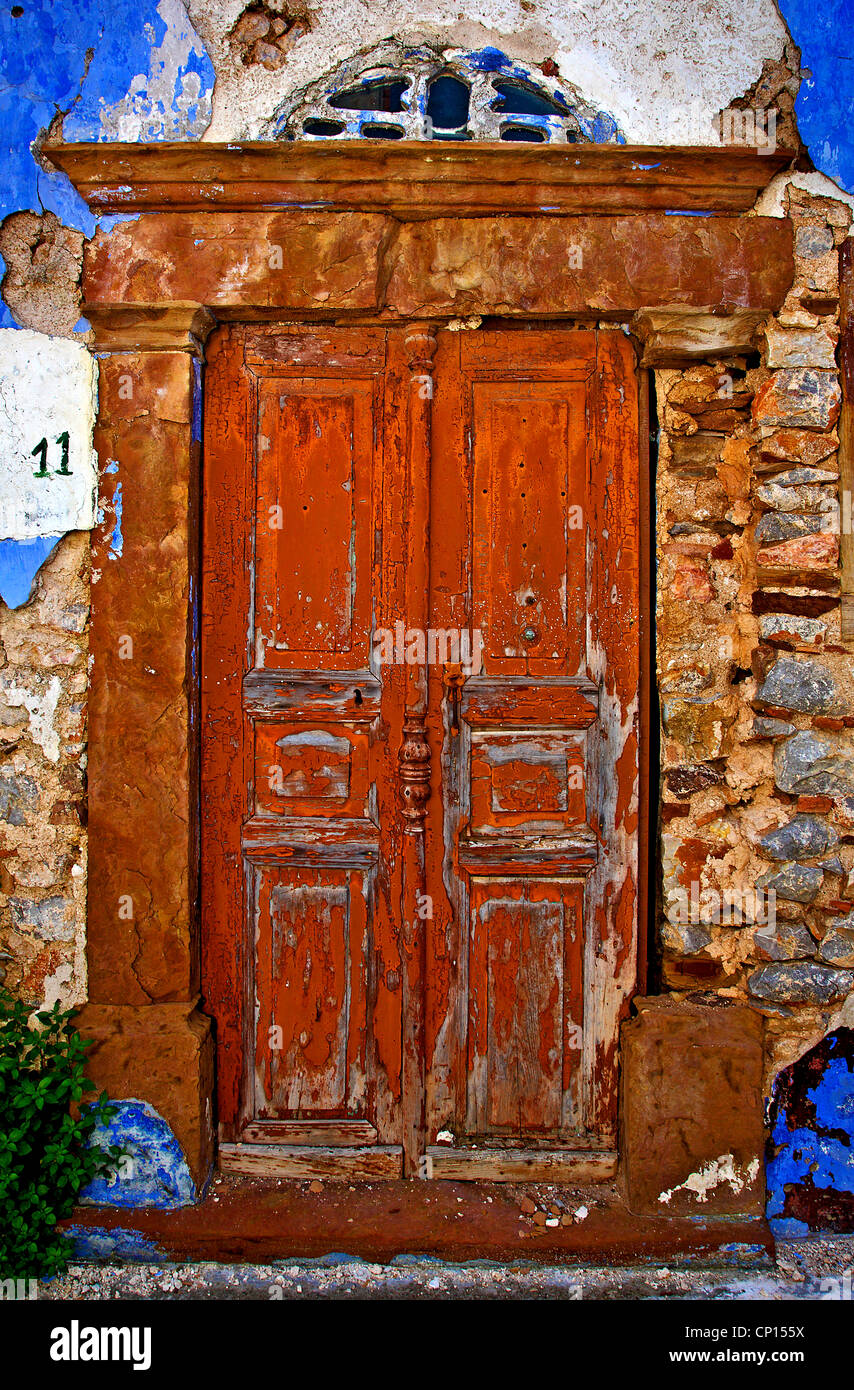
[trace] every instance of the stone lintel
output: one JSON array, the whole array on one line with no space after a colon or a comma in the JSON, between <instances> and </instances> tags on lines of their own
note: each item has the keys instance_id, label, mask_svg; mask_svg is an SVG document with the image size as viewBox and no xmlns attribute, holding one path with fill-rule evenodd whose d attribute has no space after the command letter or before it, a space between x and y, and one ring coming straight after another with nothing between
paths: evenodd
<instances>
[{"instance_id":1,"label":"stone lintel","mask_svg":"<svg viewBox=\"0 0 854 1390\"><path fill-rule=\"evenodd\" d=\"M371 315L386 318L445 318L473 315L602 319L620 322L662 306L670 315L686 312L726 318L753 310L757 321L780 306L793 280L792 225L788 219L672 216L656 212L625 216L546 216L440 219L401 224L379 213L251 210L240 214L200 211L145 214L97 236L84 252L83 295L89 314L99 306L205 305L216 317ZM719 326L718 352L725 351L726 329ZM747 322L734 333L741 342Z\"/></svg>"}]
</instances>

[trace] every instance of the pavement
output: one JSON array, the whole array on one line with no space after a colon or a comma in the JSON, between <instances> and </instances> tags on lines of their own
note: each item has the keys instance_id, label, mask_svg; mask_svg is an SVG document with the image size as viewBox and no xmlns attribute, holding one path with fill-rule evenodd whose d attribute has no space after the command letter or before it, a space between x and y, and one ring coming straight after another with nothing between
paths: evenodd
<instances>
[{"instance_id":1,"label":"pavement","mask_svg":"<svg viewBox=\"0 0 854 1390\"><path fill-rule=\"evenodd\" d=\"M736 1249L730 1267L717 1255L713 1264L677 1261L613 1265L550 1265L528 1260L451 1262L414 1255L400 1255L381 1263L341 1253L313 1259L247 1263L182 1262L105 1264L89 1262L73 1264L65 1276L40 1286L39 1299L208 1301L311 1300L482 1300L727 1301L851 1301L854 1272L854 1235L777 1241L775 1256L745 1265Z\"/></svg>"}]
</instances>

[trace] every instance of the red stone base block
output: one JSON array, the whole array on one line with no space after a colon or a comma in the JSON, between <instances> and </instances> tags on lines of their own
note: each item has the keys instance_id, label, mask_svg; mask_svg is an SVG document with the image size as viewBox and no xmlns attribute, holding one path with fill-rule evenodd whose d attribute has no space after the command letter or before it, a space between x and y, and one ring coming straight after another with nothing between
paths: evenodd
<instances>
[{"instance_id":1,"label":"red stone base block","mask_svg":"<svg viewBox=\"0 0 854 1390\"><path fill-rule=\"evenodd\" d=\"M150 1005L140 1008L116 1005L86 1005L75 1020L80 1035L93 1041L88 1053L87 1072L96 1086L114 1100L132 1099L148 1101L169 1125L182 1148L198 1191L202 1190L211 1172L214 1150L212 1114L214 1051L210 1020L191 1003Z\"/></svg>"},{"instance_id":2,"label":"red stone base block","mask_svg":"<svg viewBox=\"0 0 854 1390\"><path fill-rule=\"evenodd\" d=\"M621 1142L626 1199L631 1212L663 1216L757 1216L762 1213L764 1197L763 1019L752 1009L718 999L705 1003L662 997L635 1000L637 1014L622 1030Z\"/></svg>"}]
</instances>

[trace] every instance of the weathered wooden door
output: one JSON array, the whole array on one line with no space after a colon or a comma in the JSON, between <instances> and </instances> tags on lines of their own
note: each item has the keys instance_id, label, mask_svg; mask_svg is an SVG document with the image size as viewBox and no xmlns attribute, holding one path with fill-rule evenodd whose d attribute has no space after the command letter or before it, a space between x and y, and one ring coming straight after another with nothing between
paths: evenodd
<instances>
[{"instance_id":1,"label":"weathered wooden door","mask_svg":"<svg viewBox=\"0 0 854 1390\"><path fill-rule=\"evenodd\" d=\"M221 1157L225 1167L296 1175L552 1177L609 1176L615 1168L618 1028L636 980L639 681L637 388L631 349L623 334L548 330L454 332L417 324L390 328L223 328L210 345L205 429L202 657L202 898L205 1006L216 1020Z\"/></svg>"}]
</instances>

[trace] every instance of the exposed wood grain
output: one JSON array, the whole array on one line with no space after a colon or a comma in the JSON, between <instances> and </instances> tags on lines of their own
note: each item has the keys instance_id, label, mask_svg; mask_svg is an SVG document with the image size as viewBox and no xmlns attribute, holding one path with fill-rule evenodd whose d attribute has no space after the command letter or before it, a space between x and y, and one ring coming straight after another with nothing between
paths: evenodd
<instances>
[{"instance_id":1,"label":"exposed wood grain","mask_svg":"<svg viewBox=\"0 0 854 1390\"><path fill-rule=\"evenodd\" d=\"M445 716L432 722L432 740L444 740L442 804L432 806L428 843L430 881L443 884L431 933L428 1020L428 1138L444 1130L487 1149L491 1138L545 1134L560 1148L569 1134L613 1142L616 1129L616 1080L600 1057L616 1055L616 1027L632 988L636 812L639 631L637 557L638 489L636 385L630 349L621 335L553 332L461 334L456 379L451 358L441 358L434 409L434 530L442 540L435 550L432 620L482 628L486 673L466 679L459 702L459 734L438 677L435 696L444 696ZM611 451L621 439L619 503L602 439L609 429ZM599 397L612 372L615 396ZM610 918L615 894L626 917Z\"/></svg>"},{"instance_id":2,"label":"exposed wood grain","mask_svg":"<svg viewBox=\"0 0 854 1390\"><path fill-rule=\"evenodd\" d=\"M228 1048L219 1105L224 1138L257 1141L225 1153L242 1171L308 1173L300 1149L326 1147L325 1173L352 1174L359 1145L402 1154L405 1175L423 1174L424 1151L442 1129L472 1143L464 1163L474 1175L578 1175L566 1151L614 1143L617 1030L634 983L636 914L638 615L637 393L630 347L622 334L551 331L462 334L375 328L282 330L232 329L214 343L209 486L206 494L205 735L211 786L231 790L207 815L205 872L220 881L206 886L209 996ZM370 657L371 628L478 632L486 668L478 674L417 646L402 665ZM215 551L225 505L244 539L225 556ZM263 530L276 507L284 518L272 540ZM254 606L247 579L255 555Z\"/></svg>"},{"instance_id":3,"label":"exposed wood grain","mask_svg":"<svg viewBox=\"0 0 854 1390\"><path fill-rule=\"evenodd\" d=\"M403 1018L403 1106L405 1176L416 1175L425 1144L425 1041L426 935L419 906L428 894L424 839L427 804L430 798L431 751L426 728L428 708L428 676L425 645L422 660L408 662L405 671L403 726L398 755L398 771L402 825L401 864L403 879L401 898L401 936L404 965ZM430 624L432 419L433 373L436 337L429 327L415 326L405 336L406 363L409 375L408 388L406 499L406 562L404 588L405 627L425 634Z\"/></svg>"},{"instance_id":4,"label":"exposed wood grain","mask_svg":"<svg viewBox=\"0 0 854 1390\"><path fill-rule=\"evenodd\" d=\"M618 1159L615 1151L556 1150L549 1152L493 1149L489 1150L456 1149L442 1146L430 1146L427 1151L433 1178L463 1181L486 1181L580 1183L611 1180L616 1176Z\"/></svg>"},{"instance_id":5,"label":"exposed wood grain","mask_svg":"<svg viewBox=\"0 0 854 1390\"><path fill-rule=\"evenodd\" d=\"M245 142L238 146L204 142L143 144L109 143L46 143L42 153L64 171L93 209L113 213L208 206L240 209L312 204L331 209L382 208L404 217L547 210L563 213L602 211L625 212L647 208L744 212L752 207L760 190L793 159L793 152L783 149L761 154L748 147L692 148L621 145L523 146L481 142L471 145L411 142L331 142L327 144Z\"/></svg>"},{"instance_id":6,"label":"exposed wood grain","mask_svg":"<svg viewBox=\"0 0 854 1390\"><path fill-rule=\"evenodd\" d=\"M276 1177L292 1179L319 1179L368 1182L399 1179L402 1175L402 1150L397 1146L377 1146L360 1148L300 1146L281 1146L270 1144L221 1143L219 1149L220 1168L224 1172L259 1177Z\"/></svg>"},{"instance_id":7,"label":"exposed wood grain","mask_svg":"<svg viewBox=\"0 0 854 1390\"><path fill-rule=\"evenodd\" d=\"M247 624L250 590L249 535L245 520L251 509L251 397L249 380L243 372L241 335L220 329L208 344L203 491L201 641L201 831L202 875L201 910L203 927L202 978L204 1007L216 1021L217 1059L217 1106L221 1134L230 1139L250 1113L249 1062L254 1052L246 1001L248 969L248 910L245 901L246 872L241 852L241 828L249 812L250 764L240 693L243 674L248 669Z\"/></svg>"},{"instance_id":8,"label":"exposed wood grain","mask_svg":"<svg viewBox=\"0 0 854 1390\"><path fill-rule=\"evenodd\" d=\"M258 1143L300 1147L309 1146L329 1147L342 1146L358 1147L377 1144L377 1130L369 1122L339 1120L317 1121L297 1121L278 1120L249 1122L241 1132L240 1143L252 1145Z\"/></svg>"}]
</instances>

